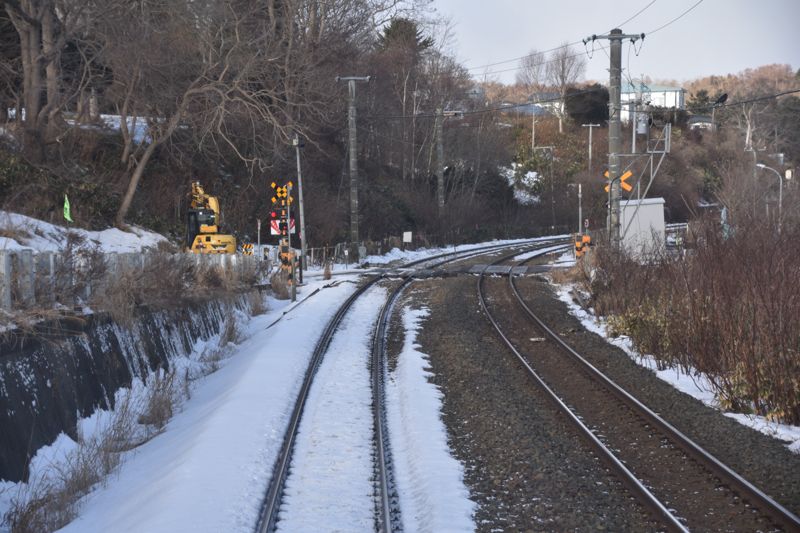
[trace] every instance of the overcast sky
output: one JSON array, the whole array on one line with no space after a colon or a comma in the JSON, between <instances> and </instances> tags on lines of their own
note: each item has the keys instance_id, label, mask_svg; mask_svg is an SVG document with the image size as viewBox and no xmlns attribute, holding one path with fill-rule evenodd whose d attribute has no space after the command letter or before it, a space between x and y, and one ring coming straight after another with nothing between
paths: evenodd
<instances>
[{"instance_id":1,"label":"overcast sky","mask_svg":"<svg viewBox=\"0 0 800 533\"><path fill-rule=\"evenodd\" d=\"M800 0L703 0L687 14L660 30L653 32L696 4L699 0L656 0L632 21L619 25L650 4L651 0L434 0L434 7L454 23L453 53L476 76L481 77L488 71L491 78L507 83L513 83L518 60L481 68L485 65L517 58L533 49L548 50L566 42L578 41L593 34L603 34L618 26L626 34L649 34L635 50L623 44L623 70L628 69L631 77L649 76L654 80L674 80L681 82L713 74L724 75L771 63L790 64L795 72L800 66ZM604 50L596 49L591 59L587 57L586 79L608 83L609 58ZM584 44L574 45L576 53L584 50ZM597 41L596 46L608 46L608 41Z\"/></svg>"}]
</instances>

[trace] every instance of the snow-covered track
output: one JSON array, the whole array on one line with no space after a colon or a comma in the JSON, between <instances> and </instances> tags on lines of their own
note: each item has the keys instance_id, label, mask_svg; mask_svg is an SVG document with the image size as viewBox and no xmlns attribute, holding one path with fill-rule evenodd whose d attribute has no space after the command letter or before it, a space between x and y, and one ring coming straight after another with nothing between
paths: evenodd
<instances>
[{"instance_id":1,"label":"snow-covered track","mask_svg":"<svg viewBox=\"0 0 800 533\"><path fill-rule=\"evenodd\" d=\"M616 475L665 528L675 531L724 527L794 531L800 530L800 519L713 456L606 376L568 344L530 309L515 283L513 274L509 274L509 288L514 297L506 300L504 318L490 311L490 306L496 309L501 297L494 297L487 306L485 275L481 275L478 282L478 292L482 308L501 338L535 381L547 394ZM514 301L550 342L538 345L536 358L531 357L531 348L526 348L525 337L514 332L525 327L517 316L512 321L505 318L512 312L509 303ZM591 405L604 405L600 411L617 413L613 419L603 419L591 411ZM650 464L640 458L647 449ZM621 444L621 440L631 443L630 447ZM612 435L625 435L620 441ZM510 259L508 255L496 263Z\"/></svg>"},{"instance_id":2,"label":"snow-covered track","mask_svg":"<svg viewBox=\"0 0 800 533\"><path fill-rule=\"evenodd\" d=\"M348 312L360 297L387 275L382 274L366 281L345 301L327 325L316 345L304 377L303 382L290 418L261 510L256 528L259 533L271 532L275 530L294 448L303 413L315 375L334 336ZM376 521L379 531L398 531L400 527L399 507L391 479L391 461L383 405L383 379L386 367L385 352L386 329L393 304L403 288L414 279L412 273L405 275L406 279L392 294L383 308L373 337L372 354L373 414L375 425L377 454L376 475L378 479L378 505ZM510 244L495 245L457 252L450 252L408 263L404 267L430 268L499 250L513 248L530 250L531 246L550 245L554 241L537 239ZM565 239L556 239L561 243Z\"/></svg>"}]
</instances>

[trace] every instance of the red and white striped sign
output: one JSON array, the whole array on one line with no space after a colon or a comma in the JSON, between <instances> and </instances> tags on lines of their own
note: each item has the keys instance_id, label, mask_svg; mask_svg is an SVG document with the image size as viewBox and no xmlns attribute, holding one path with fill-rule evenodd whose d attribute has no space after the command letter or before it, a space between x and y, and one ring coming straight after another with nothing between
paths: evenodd
<instances>
[{"instance_id":1,"label":"red and white striped sign","mask_svg":"<svg viewBox=\"0 0 800 533\"><path fill-rule=\"evenodd\" d=\"M272 219L270 222L270 235L280 235L280 231L279 226L280 221L277 219ZM296 234L295 227L295 222L294 218L290 218L290 234Z\"/></svg>"}]
</instances>

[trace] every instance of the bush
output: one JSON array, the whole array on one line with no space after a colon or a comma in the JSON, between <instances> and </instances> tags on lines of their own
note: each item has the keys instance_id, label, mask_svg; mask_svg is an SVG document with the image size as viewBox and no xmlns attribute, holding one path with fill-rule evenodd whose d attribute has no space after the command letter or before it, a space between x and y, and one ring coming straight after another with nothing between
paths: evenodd
<instances>
[{"instance_id":1,"label":"bush","mask_svg":"<svg viewBox=\"0 0 800 533\"><path fill-rule=\"evenodd\" d=\"M639 350L654 354L662 367L677 366L687 372L698 371L707 375L722 406L731 410L758 414L788 423L800 424L800 267L790 243L800 238L799 225L785 226L782 235L778 235L773 226L753 224L738 227L727 239L715 223L705 223L693 228L691 238L696 247L685 256L662 257L655 264L644 267L603 249L598 252L599 270L591 286L595 306L599 313L611 316L611 327L630 336Z\"/></svg>"},{"instance_id":2,"label":"bush","mask_svg":"<svg viewBox=\"0 0 800 533\"><path fill-rule=\"evenodd\" d=\"M288 280L288 275L284 270L279 270L273 274L270 279L270 284L272 292L275 298L279 300L285 300L290 298L290 288Z\"/></svg>"}]
</instances>

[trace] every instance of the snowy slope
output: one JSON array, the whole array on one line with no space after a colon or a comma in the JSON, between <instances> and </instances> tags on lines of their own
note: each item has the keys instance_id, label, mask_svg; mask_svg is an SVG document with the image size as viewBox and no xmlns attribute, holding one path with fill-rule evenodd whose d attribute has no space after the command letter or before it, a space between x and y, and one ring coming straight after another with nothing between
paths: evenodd
<instances>
[{"instance_id":1,"label":"snowy slope","mask_svg":"<svg viewBox=\"0 0 800 533\"><path fill-rule=\"evenodd\" d=\"M124 232L116 228L112 228L101 231L92 231L76 228L55 225L23 215L0 210L0 250L10 250L31 249L36 252L47 251L57 252L65 246L68 233L74 233L84 238L87 245L96 246L103 252L136 252L148 247L156 247L159 242L168 241L162 235L132 226L131 232Z\"/></svg>"}]
</instances>

